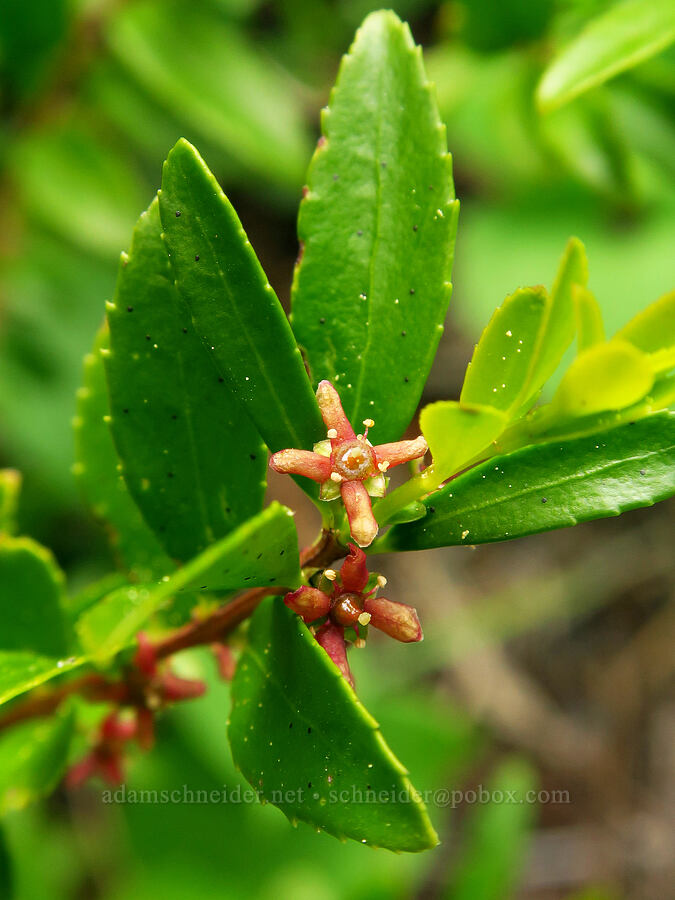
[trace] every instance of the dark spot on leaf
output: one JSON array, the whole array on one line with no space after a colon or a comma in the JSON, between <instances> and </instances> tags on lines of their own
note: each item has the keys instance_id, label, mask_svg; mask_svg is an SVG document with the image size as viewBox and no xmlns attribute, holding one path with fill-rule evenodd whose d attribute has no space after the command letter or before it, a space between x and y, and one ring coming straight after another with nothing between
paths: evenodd
<instances>
[{"instance_id":1,"label":"dark spot on leaf","mask_svg":"<svg viewBox=\"0 0 675 900\"><path fill-rule=\"evenodd\" d=\"M187 334L188 333L188 329L187 328L183 328L182 330L184 334Z\"/></svg>"},{"instance_id":2,"label":"dark spot on leaf","mask_svg":"<svg viewBox=\"0 0 675 900\"><path fill-rule=\"evenodd\" d=\"M276 581L276 577L272 577L269 579L270 583L272 583Z\"/></svg>"},{"instance_id":3,"label":"dark spot on leaf","mask_svg":"<svg viewBox=\"0 0 675 900\"><path fill-rule=\"evenodd\" d=\"M262 555L262 552L257 555L256 559L259 560L261 559L263 554Z\"/></svg>"},{"instance_id":4,"label":"dark spot on leaf","mask_svg":"<svg viewBox=\"0 0 675 900\"><path fill-rule=\"evenodd\" d=\"M195 258L195 262L198 262L200 260L200 256L199 255L195 255L194 260Z\"/></svg>"},{"instance_id":5,"label":"dark spot on leaf","mask_svg":"<svg viewBox=\"0 0 675 900\"><path fill-rule=\"evenodd\" d=\"M149 341L151 340L151 336L147 334L146 333L145 338L148 342Z\"/></svg>"},{"instance_id":6,"label":"dark spot on leaf","mask_svg":"<svg viewBox=\"0 0 675 900\"><path fill-rule=\"evenodd\" d=\"M181 212L177 210L175 213L176 218L180 217L181 216Z\"/></svg>"},{"instance_id":7,"label":"dark spot on leaf","mask_svg":"<svg viewBox=\"0 0 675 900\"><path fill-rule=\"evenodd\" d=\"M310 781L307 783L308 789L311 789L312 787L312 782Z\"/></svg>"},{"instance_id":8,"label":"dark spot on leaf","mask_svg":"<svg viewBox=\"0 0 675 900\"><path fill-rule=\"evenodd\" d=\"M245 581L251 580L251 577L253 576L245 576L244 578L244 582Z\"/></svg>"},{"instance_id":9,"label":"dark spot on leaf","mask_svg":"<svg viewBox=\"0 0 675 900\"><path fill-rule=\"evenodd\" d=\"M382 161L381 163L381 167L384 168L386 168L387 164L386 161Z\"/></svg>"},{"instance_id":10,"label":"dark spot on leaf","mask_svg":"<svg viewBox=\"0 0 675 900\"><path fill-rule=\"evenodd\" d=\"M326 319L324 318L326 317L322 317L319 319L319 323L322 325L325 324Z\"/></svg>"},{"instance_id":11,"label":"dark spot on leaf","mask_svg":"<svg viewBox=\"0 0 675 900\"><path fill-rule=\"evenodd\" d=\"M429 190L433 191L434 190L434 186L433 185L429 185Z\"/></svg>"},{"instance_id":12,"label":"dark spot on leaf","mask_svg":"<svg viewBox=\"0 0 675 900\"><path fill-rule=\"evenodd\" d=\"M411 288L409 292L411 296L415 294L415 289L413 288Z\"/></svg>"},{"instance_id":13,"label":"dark spot on leaf","mask_svg":"<svg viewBox=\"0 0 675 900\"><path fill-rule=\"evenodd\" d=\"M435 513L435 507L431 506L428 509L429 513Z\"/></svg>"},{"instance_id":14,"label":"dark spot on leaf","mask_svg":"<svg viewBox=\"0 0 675 900\"><path fill-rule=\"evenodd\" d=\"M406 336L406 332L405 330L401 332L401 336L405 337Z\"/></svg>"},{"instance_id":15,"label":"dark spot on leaf","mask_svg":"<svg viewBox=\"0 0 675 900\"><path fill-rule=\"evenodd\" d=\"M220 377L218 379L219 384L220 383L224 383L224 378Z\"/></svg>"},{"instance_id":16,"label":"dark spot on leaf","mask_svg":"<svg viewBox=\"0 0 675 900\"><path fill-rule=\"evenodd\" d=\"M200 590L205 590L207 589L207 585L204 585L200 587Z\"/></svg>"},{"instance_id":17,"label":"dark spot on leaf","mask_svg":"<svg viewBox=\"0 0 675 900\"><path fill-rule=\"evenodd\" d=\"M131 313L132 311L133 313L133 307L131 306L127 306L127 311Z\"/></svg>"},{"instance_id":18,"label":"dark spot on leaf","mask_svg":"<svg viewBox=\"0 0 675 900\"><path fill-rule=\"evenodd\" d=\"M371 786L372 785L368 784L367 783L366 788L368 791L372 790Z\"/></svg>"},{"instance_id":19,"label":"dark spot on leaf","mask_svg":"<svg viewBox=\"0 0 675 900\"><path fill-rule=\"evenodd\" d=\"M312 729L311 726L307 728L307 733L310 734L312 733Z\"/></svg>"},{"instance_id":20,"label":"dark spot on leaf","mask_svg":"<svg viewBox=\"0 0 675 900\"><path fill-rule=\"evenodd\" d=\"M418 227L417 225L413 225L412 228L413 231L417 233Z\"/></svg>"},{"instance_id":21,"label":"dark spot on leaf","mask_svg":"<svg viewBox=\"0 0 675 900\"><path fill-rule=\"evenodd\" d=\"M168 478L172 478L174 477L174 473L172 472L168 472L167 475Z\"/></svg>"},{"instance_id":22,"label":"dark spot on leaf","mask_svg":"<svg viewBox=\"0 0 675 900\"><path fill-rule=\"evenodd\" d=\"M339 179L339 174L333 174L333 180L336 181Z\"/></svg>"},{"instance_id":23,"label":"dark spot on leaf","mask_svg":"<svg viewBox=\"0 0 675 900\"><path fill-rule=\"evenodd\" d=\"M251 453L249 456L251 460L256 460L256 454Z\"/></svg>"},{"instance_id":24,"label":"dark spot on leaf","mask_svg":"<svg viewBox=\"0 0 675 900\"><path fill-rule=\"evenodd\" d=\"M407 383L409 383L409 379L406 375L404 378L404 382Z\"/></svg>"},{"instance_id":25,"label":"dark spot on leaf","mask_svg":"<svg viewBox=\"0 0 675 900\"><path fill-rule=\"evenodd\" d=\"M292 729L293 725L293 724L292 720L289 724L289 729Z\"/></svg>"},{"instance_id":26,"label":"dark spot on leaf","mask_svg":"<svg viewBox=\"0 0 675 900\"><path fill-rule=\"evenodd\" d=\"M361 236L363 235L363 231L362 230L358 230L357 232L357 236Z\"/></svg>"},{"instance_id":27,"label":"dark spot on leaf","mask_svg":"<svg viewBox=\"0 0 675 900\"><path fill-rule=\"evenodd\" d=\"M279 555L282 556L285 554L285 550L283 549L281 550Z\"/></svg>"},{"instance_id":28,"label":"dark spot on leaf","mask_svg":"<svg viewBox=\"0 0 675 900\"><path fill-rule=\"evenodd\" d=\"M543 504L547 503L547 498L545 497L543 497L541 501Z\"/></svg>"},{"instance_id":29,"label":"dark spot on leaf","mask_svg":"<svg viewBox=\"0 0 675 900\"><path fill-rule=\"evenodd\" d=\"M640 469L639 472L639 473L641 476L645 476L646 472L644 469Z\"/></svg>"},{"instance_id":30,"label":"dark spot on leaf","mask_svg":"<svg viewBox=\"0 0 675 900\"><path fill-rule=\"evenodd\" d=\"M126 409L123 409L123 413L126 414L130 413L128 408L124 408Z\"/></svg>"}]
</instances>

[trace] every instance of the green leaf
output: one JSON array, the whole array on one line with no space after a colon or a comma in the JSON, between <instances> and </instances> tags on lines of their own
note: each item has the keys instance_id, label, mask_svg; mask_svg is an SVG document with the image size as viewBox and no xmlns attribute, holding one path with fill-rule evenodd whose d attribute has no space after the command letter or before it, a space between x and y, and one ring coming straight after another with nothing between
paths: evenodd
<instances>
[{"instance_id":1,"label":"green leaf","mask_svg":"<svg viewBox=\"0 0 675 900\"><path fill-rule=\"evenodd\" d=\"M548 412L549 418L583 416L608 410L621 409L637 402L648 393L653 384L654 376L647 356L626 341L615 340L600 344L596 344L578 355L565 374L551 402Z\"/></svg>"},{"instance_id":2,"label":"green leaf","mask_svg":"<svg viewBox=\"0 0 675 900\"><path fill-rule=\"evenodd\" d=\"M576 285L584 287L588 279L588 264L584 246L577 238L569 238L550 295L550 306L548 316L540 334L538 348L534 355L529 377L523 391L523 410L528 409L538 394L541 388L556 370L565 351L572 341L575 333L575 317L573 297L573 290Z\"/></svg>"},{"instance_id":3,"label":"green leaf","mask_svg":"<svg viewBox=\"0 0 675 900\"><path fill-rule=\"evenodd\" d=\"M161 234L157 199L137 222L129 255L124 255L120 265L114 306L109 305L110 350L104 357L110 394L111 426L127 487L150 526L171 557L187 561L261 509L265 492L266 454L258 434L243 408L220 378L209 354L192 327L187 308L175 288Z\"/></svg>"},{"instance_id":4,"label":"green leaf","mask_svg":"<svg viewBox=\"0 0 675 900\"><path fill-rule=\"evenodd\" d=\"M0 532L14 533L16 529L16 515L22 478L20 473L13 469L2 469L0 472Z\"/></svg>"},{"instance_id":5,"label":"green leaf","mask_svg":"<svg viewBox=\"0 0 675 900\"><path fill-rule=\"evenodd\" d=\"M617 339L629 342L643 352L652 354L675 347L675 290L664 295L639 313L617 332L613 339Z\"/></svg>"},{"instance_id":6,"label":"green leaf","mask_svg":"<svg viewBox=\"0 0 675 900\"><path fill-rule=\"evenodd\" d=\"M177 593L216 591L226 593L240 589L276 585L293 589L302 583L296 531L291 511L275 502L262 512L210 547L170 576L165 576L158 585L127 586L114 591L85 613L77 622L76 629L82 645L86 652L99 662L108 659L132 642L137 632L160 607L168 604Z\"/></svg>"},{"instance_id":7,"label":"green leaf","mask_svg":"<svg viewBox=\"0 0 675 900\"><path fill-rule=\"evenodd\" d=\"M259 49L262 43L252 44L234 23L225 21L203 5L183 0L165 2L138 2L131 5L113 20L107 36L114 53L128 71L165 109L170 110L185 127L226 150L241 166L267 180L298 190L311 148L303 110L304 100L301 87L282 67ZM185 47L199 48L198 52L186 54Z\"/></svg>"},{"instance_id":8,"label":"green leaf","mask_svg":"<svg viewBox=\"0 0 675 900\"><path fill-rule=\"evenodd\" d=\"M442 895L450 900L500 900L512 896L525 862L525 856L538 807L531 797L536 794L536 771L524 760L512 756L502 763L489 781L487 787L479 786L490 798L486 804L482 802L468 812L465 827L465 838L457 857L458 861L448 892Z\"/></svg>"},{"instance_id":9,"label":"green leaf","mask_svg":"<svg viewBox=\"0 0 675 900\"><path fill-rule=\"evenodd\" d=\"M458 210L452 179L451 161L433 90L424 73L420 48L415 46L409 30L392 12L375 12L366 19L342 65L329 105L322 118L323 135L310 166L307 193L300 207L298 230L303 249L294 279L291 324L307 356L314 383L328 378L339 390L347 416L357 425L365 418L374 418L378 443L398 439L414 415L440 338L451 291L450 281Z\"/></svg>"},{"instance_id":10,"label":"green leaf","mask_svg":"<svg viewBox=\"0 0 675 900\"><path fill-rule=\"evenodd\" d=\"M63 597L63 576L52 556L47 550L29 538L0 535L0 619L2 626L0 633L0 649L5 650L21 650L47 655L60 655L68 652L69 637L64 614Z\"/></svg>"},{"instance_id":11,"label":"green leaf","mask_svg":"<svg viewBox=\"0 0 675 900\"><path fill-rule=\"evenodd\" d=\"M386 744L373 717L363 707L344 678L304 624L277 598L267 598L258 608L251 621L248 644L239 662L232 688L233 703L229 731L234 761L262 799L277 805L292 822L302 820L339 837L399 851L420 851L434 846L438 841L423 805L407 777L406 771Z\"/></svg>"},{"instance_id":12,"label":"green leaf","mask_svg":"<svg viewBox=\"0 0 675 900\"><path fill-rule=\"evenodd\" d=\"M661 412L631 424L626 424L598 434L527 447L504 456L498 456L464 474L424 500L428 513L425 518L410 524L395 526L373 546L375 552L425 549L462 544L476 544L510 539L618 514L631 509L650 505L675 494L675 413Z\"/></svg>"},{"instance_id":13,"label":"green leaf","mask_svg":"<svg viewBox=\"0 0 675 900\"><path fill-rule=\"evenodd\" d=\"M170 153L164 166L160 199L160 210L164 232L177 285L190 309L197 333L212 353L212 357L237 397L242 401L271 451L294 447L307 449L323 436L325 431L302 358L283 310L257 259L234 210L196 150L186 140L180 140Z\"/></svg>"},{"instance_id":14,"label":"green leaf","mask_svg":"<svg viewBox=\"0 0 675 900\"><path fill-rule=\"evenodd\" d=\"M49 658L25 651L0 650L0 705L44 683L81 667L87 661L82 658L71 657L64 659Z\"/></svg>"},{"instance_id":15,"label":"green leaf","mask_svg":"<svg viewBox=\"0 0 675 900\"><path fill-rule=\"evenodd\" d=\"M537 100L542 110L547 111L563 105L579 95L645 60L669 46L675 39L675 8L672 3L649 0L625 0L615 4L587 24L583 31L564 48L544 73L537 89Z\"/></svg>"},{"instance_id":16,"label":"green leaf","mask_svg":"<svg viewBox=\"0 0 675 900\"><path fill-rule=\"evenodd\" d=\"M5 733L0 734L0 817L11 811L19 810L52 791L60 780L67 765L69 748L74 727L74 715L71 709L48 718L29 721L16 725Z\"/></svg>"},{"instance_id":17,"label":"green leaf","mask_svg":"<svg viewBox=\"0 0 675 900\"><path fill-rule=\"evenodd\" d=\"M506 298L503 304L496 310L475 349L464 380L460 400L463 405L481 405L494 407L510 415L522 406L524 390L529 383L530 372L539 349L540 336L549 316L551 302L544 287L521 288Z\"/></svg>"},{"instance_id":18,"label":"green leaf","mask_svg":"<svg viewBox=\"0 0 675 900\"><path fill-rule=\"evenodd\" d=\"M575 284L572 291L575 311L577 338L577 351L580 353L594 346L605 342L605 333L601 310L594 295L586 288Z\"/></svg>"},{"instance_id":19,"label":"green leaf","mask_svg":"<svg viewBox=\"0 0 675 900\"><path fill-rule=\"evenodd\" d=\"M420 414L420 427L428 443L433 458L432 465L378 502L374 510L377 521L382 525L398 520L401 513L425 494L435 490L442 482L475 460L490 452L490 446L501 434L508 423L506 413L488 406L464 406L455 401L441 401L426 406Z\"/></svg>"},{"instance_id":20,"label":"green leaf","mask_svg":"<svg viewBox=\"0 0 675 900\"><path fill-rule=\"evenodd\" d=\"M109 399L101 350L109 348L108 328L104 325L97 334L91 353L85 357L83 369L83 382L77 393L77 407L74 421L75 455L74 473L84 496L94 513L106 525L110 543L119 560L120 566L139 581L149 580L172 570L174 565L165 553L131 497L119 469L119 460L106 419L109 419Z\"/></svg>"}]
</instances>

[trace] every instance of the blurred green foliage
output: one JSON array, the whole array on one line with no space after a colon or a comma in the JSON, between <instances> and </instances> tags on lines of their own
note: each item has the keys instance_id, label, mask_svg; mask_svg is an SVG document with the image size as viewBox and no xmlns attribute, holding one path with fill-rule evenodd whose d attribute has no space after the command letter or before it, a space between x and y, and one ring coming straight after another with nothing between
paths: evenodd
<instances>
[{"instance_id":1,"label":"blurred green foliage","mask_svg":"<svg viewBox=\"0 0 675 900\"><path fill-rule=\"evenodd\" d=\"M317 115L354 28L376 4L360 0L129 0L2 0L0 15L0 462L24 471L26 529L54 545L73 585L99 567L100 542L77 506L70 421L82 363L114 287L118 253L125 248L134 222L159 185L161 161L181 135L198 144L228 192L242 199L244 224L255 236L260 257L280 289L289 282L295 245L293 217L316 132ZM521 284L547 280L570 233L583 239L592 262L591 287L600 300L609 335L651 300L672 287L675 147L675 54L668 47L550 112L541 112L536 95L544 73L593 21L617 6L607 0L403 0L392 5L425 46L428 75L436 83L462 206L450 320L471 345L497 303ZM17 898L81 896L94 881L98 896L117 900L147 897L255 897L373 898L409 895L427 880L429 861L413 856L395 857L333 842L303 826L291 834L282 815L248 804L111 805L103 818L91 815L95 794L70 809L71 828L59 826L58 801L7 816L0 839L0 897L13 897L5 840L13 854ZM418 774L421 791L459 782L484 756L490 741L468 718L433 695L423 677L399 692L375 675L376 659L360 656L355 667L366 705L374 708L394 748ZM228 789L242 783L224 750L229 691L213 677L212 664L197 653L186 661L187 674L206 674L211 685L207 696L168 715L157 749L134 767L130 788ZM448 897L506 897L515 877L513 866L527 840L531 809L487 806L465 832L464 866L447 872ZM446 640L437 640L419 671L425 677L447 657ZM534 777L521 760L495 776L525 781ZM448 396L450 375L444 369L435 374L431 390ZM266 235L264 220L282 228L273 240L289 249L282 259ZM494 629L500 636L518 629L511 618ZM443 809L431 809L437 828L443 824Z\"/></svg>"}]
</instances>

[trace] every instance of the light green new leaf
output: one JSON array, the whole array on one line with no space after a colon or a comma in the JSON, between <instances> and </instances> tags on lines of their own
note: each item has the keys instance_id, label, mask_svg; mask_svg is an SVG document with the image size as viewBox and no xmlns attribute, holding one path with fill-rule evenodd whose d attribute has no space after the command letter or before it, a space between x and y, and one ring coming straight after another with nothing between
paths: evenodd
<instances>
[{"instance_id":1,"label":"light green new leaf","mask_svg":"<svg viewBox=\"0 0 675 900\"><path fill-rule=\"evenodd\" d=\"M233 705L229 725L229 736L235 763L262 799L277 805L291 821L303 820L336 836L398 851L422 851L438 843L426 811L403 767L386 744L373 717L369 715L339 671L298 616L285 607L280 598L267 598L258 608L251 621L248 644L238 664L232 688Z\"/></svg>"},{"instance_id":2,"label":"light green new leaf","mask_svg":"<svg viewBox=\"0 0 675 900\"><path fill-rule=\"evenodd\" d=\"M44 683L81 667L87 661L82 658L71 657L60 659L42 656L32 652L8 650L0 650L0 706L17 696L39 686Z\"/></svg>"},{"instance_id":3,"label":"light green new leaf","mask_svg":"<svg viewBox=\"0 0 675 900\"><path fill-rule=\"evenodd\" d=\"M324 436L324 428L302 358L283 310L259 263L234 210L199 154L187 141L181 139L171 151L164 166L160 199L160 214L176 283L190 310L196 330L236 396L241 400L271 451L294 447L307 449Z\"/></svg>"},{"instance_id":4,"label":"light green new leaf","mask_svg":"<svg viewBox=\"0 0 675 900\"><path fill-rule=\"evenodd\" d=\"M366 19L340 69L338 80L322 118L323 135L309 169L307 192L300 209L298 229L302 249L294 280L291 317L294 331L306 354L313 381L331 380L340 393L347 416L357 427L365 417L375 419L377 443L398 440L413 416L435 354L451 292L450 282L458 208L454 195L450 157L433 90L423 70L420 48L415 46L409 30L392 12L375 12Z\"/></svg>"},{"instance_id":5,"label":"light green new leaf","mask_svg":"<svg viewBox=\"0 0 675 900\"><path fill-rule=\"evenodd\" d=\"M553 374L557 368L565 351L573 340L575 332L575 316L573 296L573 290L575 286L585 287L588 279L588 264L584 246L577 238L570 238L564 251L554 283L551 289L549 314L540 335L538 348L533 356L532 367L522 395L522 409L527 410L535 400L542 387Z\"/></svg>"},{"instance_id":6,"label":"light green new leaf","mask_svg":"<svg viewBox=\"0 0 675 900\"><path fill-rule=\"evenodd\" d=\"M12 534L16 531L16 515L22 478L20 473L16 470L12 469L2 469L0 472L0 532L4 532Z\"/></svg>"},{"instance_id":7,"label":"light green new leaf","mask_svg":"<svg viewBox=\"0 0 675 900\"><path fill-rule=\"evenodd\" d=\"M194 331L187 308L175 288L162 236L156 199L135 227L130 253L121 259L114 305L108 305L111 350L104 354L110 397L111 427L128 489L155 535L173 558L186 562L262 508L267 459L260 437L240 403L219 376L210 355Z\"/></svg>"},{"instance_id":8,"label":"light green new leaf","mask_svg":"<svg viewBox=\"0 0 675 900\"><path fill-rule=\"evenodd\" d=\"M628 342L650 356L650 362L655 372L664 372L675 366L675 290L664 295L641 312L620 329L612 340L616 339Z\"/></svg>"},{"instance_id":9,"label":"light green new leaf","mask_svg":"<svg viewBox=\"0 0 675 900\"><path fill-rule=\"evenodd\" d=\"M172 571L175 566L165 553L131 497L119 469L119 460L106 419L109 415L109 399L101 350L109 348L108 327L104 325L97 334L91 353L85 357L83 369L83 382L77 393L77 407L74 421L75 455L76 460L73 471L84 496L95 515L103 521L106 526L112 548L119 558L120 566L139 581L146 581Z\"/></svg>"},{"instance_id":10,"label":"light green new leaf","mask_svg":"<svg viewBox=\"0 0 675 900\"><path fill-rule=\"evenodd\" d=\"M420 518L419 509L415 504L423 495L435 490L442 482L489 451L490 446L500 435L508 423L508 417L504 412L487 406L464 406L455 401L442 401L425 406L420 415L420 427L428 443L433 463L420 474L410 479L379 502L374 509L375 516L380 526L397 521L411 507L413 519Z\"/></svg>"},{"instance_id":11,"label":"light green new leaf","mask_svg":"<svg viewBox=\"0 0 675 900\"><path fill-rule=\"evenodd\" d=\"M537 784L536 771L523 759L512 757L502 763L487 784L489 799L486 804L480 803L469 811L464 823L464 837L447 893L442 894L445 900L501 900L512 896L524 864L527 847L537 811L537 804L532 800Z\"/></svg>"},{"instance_id":12,"label":"light green new leaf","mask_svg":"<svg viewBox=\"0 0 675 900\"><path fill-rule=\"evenodd\" d=\"M60 780L66 767L74 724L74 715L71 709L48 718L21 723L0 735L0 817L11 811L19 810L52 791Z\"/></svg>"},{"instance_id":13,"label":"light green new leaf","mask_svg":"<svg viewBox=\"0 0 675 900\"><path fill-rule=\"evenodd\" d=\"M654 376L648 356L627 342L616 339L610 342L594 345L577 356L565 374L551 402L549 416L579 417L613 409L617 410L634 404L647 394L653 384Z\"/></svg>"},{"instance_id":14,"label":"light green new leaf","mask_svg":"<svg viewBox=\"0 0 675 900\"><path fill-rule=\"evenodd\" d=\"M544 73L537 89L537 99L542 111L552 110L622 72L640 63L669 46L675 39L675 5L668 0L624 0L615 4L588 23L584 29L553 61Z\"/></svg>"},{"instance_id":15,"label":"light green new leaf","mask_svg":"<svg viewBox=\"0 0 675 900\"><path fill-rule=\"evenodd\" d=\"M51 554L44 548L29 538L1 534L0 539L0 635L0 650L11 650L31 651L37 654L52 655L67 654L69 645L69 635L64 612L63 597L64 578Z\"/></svg>"},{"instance_id":16,"label":"light green new leaf","mask_svg":"<svg viewBox=\"0 0 675 900\"><path fill-rule=\"evenodd\" d=\"M457 478L423 501L428 510L426 518L409 524L397 525L373 545L374 552L427 549L460 544L468 545L510 539L618 514L634 508L648 506L675 494L675 413L661 412L636 422L579 438L526 447L507 455L497 456Z\"/></svg>"},{"instance_id":17,"label":"light green new leaf","mask_svg":"<svg viewBox=\"0 0 675 900\"><path fill-rule=\"evenodd\" d=\"M167 576L157 585L129 586L116 590L86 612L77 622L76 629L83 647L97 661L104 661L130 644L138 631L156 611L169 602L177 593L193 591L215 591L227 593L240 589L275 585L297 588L301 581L297 536L292 514L288 509L275 502L262 512L210 547L171 576Z\"/></svg>"},{"instance_id":18,"label":"light green new leaf","mask_svg":"<svg viewBox=\"0 0 675 900\"><path fill-rule=\"evenodd\" d=\"M495 312L477 344L467 370L460 398L461 405L475 404L494 407L509 415L518 410L523 402L523 393L529 382L530 372L539 349L542 331L548 320L551 302L544 287L522 288L510 295Z\"/></svg>"},{"instance_id":19,"label":"light green new leaf","mask_svg":"<svg viewBox=\"0 0 675 900\"><path fill-rule=\"evenodd\" d=\"M575 313L577 336L577 351L580 353L598 344L605 343L605 333L601 310L594 295L586 287L574 284L572 293Z\"/></svg>"}]
</instances>

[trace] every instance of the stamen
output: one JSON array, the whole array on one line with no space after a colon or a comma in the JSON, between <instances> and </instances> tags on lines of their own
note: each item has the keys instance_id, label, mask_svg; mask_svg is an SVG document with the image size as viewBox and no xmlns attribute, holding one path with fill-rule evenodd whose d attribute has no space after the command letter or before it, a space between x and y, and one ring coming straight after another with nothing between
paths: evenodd
<instances>
[{"instance_id":1,"label":"stamen","mask_svg":"<svg viewBox=\"0 0 675 900\"><path fill-rule=\"evenodd\" d=\"M358 638L354 641L353 646L357 649L361 649L365 648L366 644L365 640L361 638Z\"/></svg>"},{"instance_id":2,"label":"stamen","mask_svg":"<svg viewBox=\"0 0 675 900\"><path fill-rule=\"evenodd\" d=\"M333 569L329 568L324 570L324 576L330 581L334 581L337 577L337 572Z\"/></svg>"},{"instance_id":3,"label":"stamen","mask_svg":"<svg viewBox=\"0 0 675 900\"><path fill-rule=\"evenodd\" d=\"M371 619L371 614L366 612L362 612L358 617L358 621L361 626L367 626Z\"/></svg>"},{"instance_id":4,"label":"stamen","mask_svg":"<svg viewBox=\"0 0 675 900\"><path fill-rule=\"evenodd\" d=\"M370 428L374 426L374 420L370 418L368 418L363 420L363 423L366 428Z\"/></svg>"},{"instance_id":5,"label":"stamen","mask_svg":"<svg viewBox=\"0 0 675 900\"><path fill-rule=\"evenodd\" d=\"M380 472L385 473L388 469L390 467L390 463L388 461L378 462L378 468Z\"/></svg>"},{"instance_id":6,"label":"stamen","mask_svg":"<svg viewBox=\"0 0 675 900\"><path fill-rule=\"evenodd\" d=\"M378 575L377 578L377 583L378 587L382 588L386 586L387 582L387 581L386 577L382 575Z\"/></svg>"},{"instance_id":7,"label":"stamen","mask_svg":"<svg viewBox=\"0 0 675 900\"><path fill-rule=\"evenodd\" d=\"M343 476L336 472L332 472L330 477L333 482L339 483L343 481Z\"/></svg>"},{"instance_id":8,"label":"stamen","mask_svg":"<svg viewBox=\"0 0 675 900\"><path fill-rule=\"evenodd\" d=\"M364 435L362 434L357 434L357 440L362 441L364 440Z\"/></svg>"},{"instance_id":9,"label":"stamen","mask_svg":"<svg viewBox=\"0 0 675 900\"><path fill-rule=\"evenodd\" d=\"M332 440L332 439L336 439L338 434L337 430L334 428L330 428L327 432L327 437Z\"/></svg>"}]
</instances>

